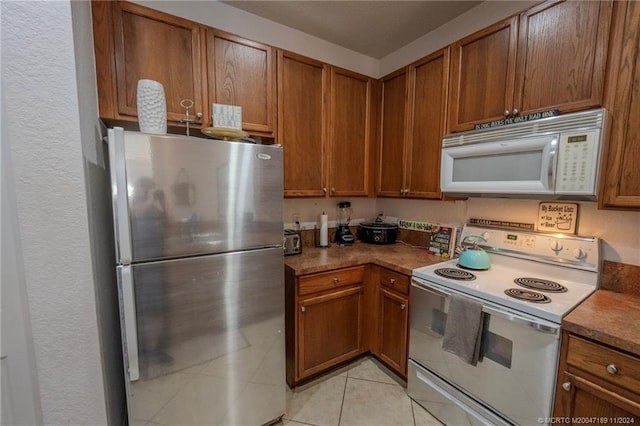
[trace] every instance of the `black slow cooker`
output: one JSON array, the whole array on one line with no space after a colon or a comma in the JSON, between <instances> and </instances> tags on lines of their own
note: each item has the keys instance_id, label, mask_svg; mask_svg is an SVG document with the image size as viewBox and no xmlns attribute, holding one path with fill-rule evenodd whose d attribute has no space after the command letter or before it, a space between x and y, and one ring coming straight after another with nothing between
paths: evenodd
<instances>
[{"instance_id":1,"label":"black slow cooker","mask_svg":"<svg viewBox=\"0 0 640 426\"><path fill-rule=\"evenodd\" d=\"M373 222L364 222L359 224L358 229L358 239L366 243L373 244L391 244L395 243L398 233L398 224L387 223L379 221L375 221Z\"/></svg>"}]
</instances>

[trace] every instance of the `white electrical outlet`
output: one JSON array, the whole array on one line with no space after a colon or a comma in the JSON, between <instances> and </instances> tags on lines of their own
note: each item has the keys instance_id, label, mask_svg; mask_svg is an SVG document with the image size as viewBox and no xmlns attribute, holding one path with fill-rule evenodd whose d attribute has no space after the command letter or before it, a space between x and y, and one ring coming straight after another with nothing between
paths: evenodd
<instances>
[{"instance_id":1,"label":"white electrical outlet","mask_svg":"<svg viewBox=\"0 0 640 426\"><path fill-rule=\"evenodd\" d=\"M298 222L300 222L300 214L298 213L293 213L292 215L292 219L293 223Z\"/></svg>"}]
</instances>

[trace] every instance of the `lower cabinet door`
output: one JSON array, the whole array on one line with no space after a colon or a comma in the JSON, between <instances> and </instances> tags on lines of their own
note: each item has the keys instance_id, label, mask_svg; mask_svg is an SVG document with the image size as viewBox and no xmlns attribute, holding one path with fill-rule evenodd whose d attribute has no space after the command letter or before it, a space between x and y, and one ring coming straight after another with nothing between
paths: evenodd
<instances>
[{"instance_id":1,"label":"lower cabinet door","mask_svg":"<svg viewBox=\"0 0 640 426\"><path fill-rule=\"evenodd\" d=\"M592 419L600 419L599 422L635 424L640 423L640 402L637 394L626 395L595 383L588 379L565 371L561 376L563 381L557 392L555 403L554 417L570 418L574 421L584 423Z\"/></svg>"},{"instance_id":2,"label":"lower cabinet door","mask_svg":"<svg viewBox=\"0 0 640 426\"><path fill-rule=\"evenodd\" d=\"M407 298L381 288L379 302L379 348L378 355L380 359L393 369L401 376L406 378L407 372L407 337L408 315L408 300Z\"/></svg>"},{"instance_id":3,"label":"lower cabinet door","mask_svg":"<svg viewBox=\"0 0 640 426\"><path fill-rule=\"evenodd\" d=\"M318 296L300 299L298 303L298 381L311 376L358 355L363 352L362 335L363 301L363 286L354 287Z\"/></svg>"}]
</instances>

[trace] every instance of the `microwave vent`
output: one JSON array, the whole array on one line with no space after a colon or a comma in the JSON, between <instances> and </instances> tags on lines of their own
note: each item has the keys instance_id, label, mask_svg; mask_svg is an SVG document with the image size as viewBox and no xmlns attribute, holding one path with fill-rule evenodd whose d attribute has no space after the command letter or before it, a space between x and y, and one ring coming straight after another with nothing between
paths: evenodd
<instances>
[{"instance_id":1,"label":"microwave vent","mask_svg":"<svg viewBox=\"0 0 640 426\"><path fill-rule=\"evenodd\" d=\"M589 111L556 116L538 120L512 124L494 128L475 130L465 132L446 135L443 139L443 147L513 139L530 137L553 133L572 131L577 131L603 127L606 111L605 109L598 109Z\"/></svg>"}]
</instances>

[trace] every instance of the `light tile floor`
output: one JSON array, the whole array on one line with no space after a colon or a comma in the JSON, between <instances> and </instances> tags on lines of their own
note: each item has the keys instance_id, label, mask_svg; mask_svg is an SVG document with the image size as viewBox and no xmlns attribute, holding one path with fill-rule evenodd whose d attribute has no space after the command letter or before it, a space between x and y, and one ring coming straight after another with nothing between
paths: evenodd
<instances>
[{"instance_id":1,"label":"light tile floor","mask_svg":"<svg viewBox=\"0 0 640 426\"><path fill-rule=\"evenodd\" d=\"M342 368L327 374L309 383L287 392L287 406L285 416L276 425L296 426L301 425L324 426L353 426L357 425L370 426L438 426L442 424L407 396L406 388L400 379L371 356L359 359Z\"/></svg>"}]
</instances>

